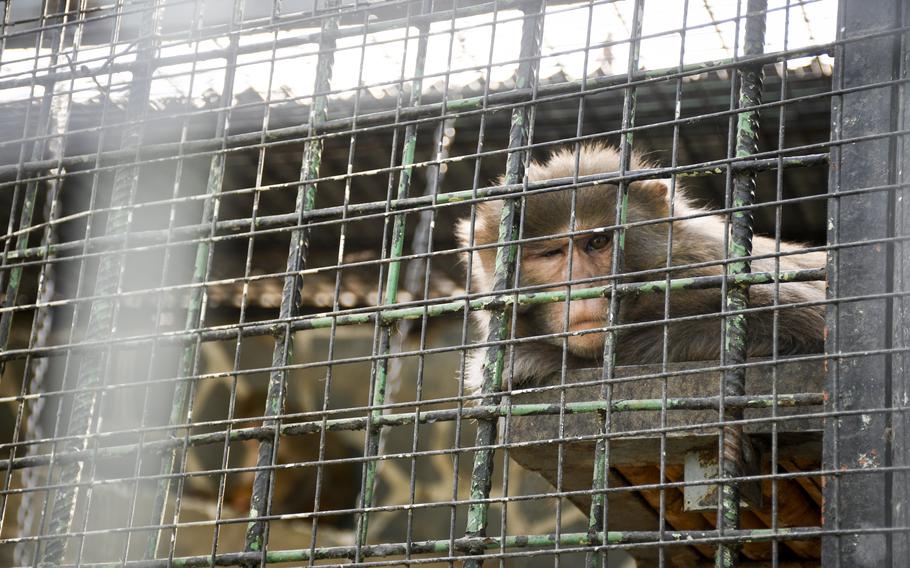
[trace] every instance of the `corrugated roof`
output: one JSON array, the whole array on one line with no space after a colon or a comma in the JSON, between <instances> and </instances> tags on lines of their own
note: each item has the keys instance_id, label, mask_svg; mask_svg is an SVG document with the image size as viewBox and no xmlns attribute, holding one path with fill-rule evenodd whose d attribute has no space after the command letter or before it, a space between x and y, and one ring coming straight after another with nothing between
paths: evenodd
<instances>
[{"instance_id":1,"label":"corrugated roof","mask_svg":"<svg viewBox=\"0 0 910 568\"><path fill-rule=\"evenodd\" d=\"M428 92L458 92L488 82L492 91L509 88L517 66L523 13L515 9L431 23L423 89ZM575 81L587 76L623 75L627 72L632 0L549 5L544 23L540 76L544 82ZM737 27L737 3L726 0L690 1L688 14L683 14L683 2L649 2L645 6L639 68L649 70L678 66L682 47L684 65L732 58L738 52L737 29L742 37L742 19ZM253 50L238 57L234 93L256 95L275 103L307 103L312 96L318 47L313 41L319 29L310 27L264 31L240 31L240 45ZM369 98L397 97L400 85L415 76L418 29L405 26L338 38L332 87L336 99L354 98L358 85L364 85ZM159 61L177 61L157 67L152 87L152 101L188 101L200 108L220 97L226 61L220 54L229 45L226 35L191 41L171 35L160 46ZM126 41L118 45L67 46L56 71L75 69L92 74L73 79L73 103L99 101L105 93L115 102L125 101L131 76L127 66L135 57L135 43ZM834 0L794 1L769 1L765 52L791 50L829 42L834 38L836 9ZM0 82L49 74L49 48L5 48L0 65ZM829 74L832 60L824 55L788 61L788 68ZM31 99L41 94L41 87L0 88L0 103ZM272 50L272 41L293 43L296 38L304 43ZM110 77L112 87L107 90L108 68L121 69Z\"/></svg>"}]
</instances>

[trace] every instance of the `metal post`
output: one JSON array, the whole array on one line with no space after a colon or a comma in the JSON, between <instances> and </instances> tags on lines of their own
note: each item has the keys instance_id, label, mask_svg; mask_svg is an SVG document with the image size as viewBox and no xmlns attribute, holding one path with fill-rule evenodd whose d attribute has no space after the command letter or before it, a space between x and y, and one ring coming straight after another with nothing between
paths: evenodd
<instances>
[{"instance_id":1,"label":"metal post","mask_svg":"<svg viewBox=\"0 0 910 568\"><path fill-rule=\"evenodd\" d=\"M86 353L79 368L67 431L68 440L63 444L65 452L84 450L87 444L87 435L94 423L98 394L96 389L102 382L106 364L107 348L98 348ZM59 488L53 502L49 532L56 537L47 541L41 559L41 564L55 565L61 563L65 551L66 535L70 530L83 467L83 461L75 461L62 467L57 481ZM123 266L123 255L115 253L103 256L99 263L94 293L101 297L92 303L86 333L86 341L100 341L108 338L113 332L116 298ZM148 0L147 5L150 12L139 40L127 113L130 117L142 117L148 104L154 59L158 43L158 25L162 9L157 0ZM138 184L139 168L134 164L117 169L111 196L111 212L108 217L105 234L116 239L126 239L132 219L131 205ZM124 125L121 149L135 155L141 145L145 126L142 120Z\"/></svg>"},{"instance_id":2,"label":"metal post","mask_svg":"<svg viewBox=\"0 0 910 568\"><path fill-rule=\"evenodd\" d=\"M755 203L756 172L737 172L733 177L732 206L745 208L730 214L730 235L728 239L726 255L729 262L725 272L731 276L751 273L751 263L748 257L752 255L753 218L751 206ZM723 426L721 440L719 474L721 481L719 501L718 528L722 536L727 529L740 529L740 482L734 480L743 474L744 447L748 442L744 437L742 425ZM744 364L748 351L747 324L746 316L742 311L748 307L749 283L730 283L727 288L724 311L733 314L724 319L724 364L731 366ZM743 55L747 58L762 55L764 48L767 0L748 0ZM736 157L741 158L750 156L758 152L759 114L757 110L740 112L737 123ZM740 108L760 105L762 100L763 71L761 62L740 67ZM722 396L741 396L745 394L745 370L741 365L724 370ZM740 543L718 545L715 560L718 568L738 567ZM741 421L743 414L741 409L727 409L722 406L723 420Z\"/></svg>"},{"instance_id":3,"label":"metal post","mask_svg":"<svg viewBox=\"0 0 910 568\"><path fill-rule=\"evenodd\" d=\"M266 541L267 522L256 518L268 515L271 507L270 494L273 469L279 441L279 420L275 417L281 414L284 402L284 389L287 372L286 367L292 356L292 331L287 320L298 312L302 279L300 272L305 266L308 243L308 234L303 216L315 208L317 185L309 181L318 178L323 146L322 138L313 138L321 124L325 121L333 67L337 25L337 17L331 16L324 20L321 31L313 101L310 109L309 126L310 139L306 142L295 204L296 228L291 234L286 270L287 275L284 279L279 317L283 323L274 327L275 342L263 416L263 425L271 430L272 435L261 440L259 447L256 472L254 476L249 516L253 519L247 526L245 550L249 552L264 553Z\"/></svg>"},{"instance_id":4,"label":"metal post","mask_svg":"<svg viewBox=\"0 0 910 568\"><path fill-rule=\"evenodd\" d=\"M910 239L910 193L906 190L910 182L910 138L905 134L898 139L897 166L899 174L897 192L897 197L894 201L894 236L903 239L895 243L893 286L896 295L894 305L893 322L894 346L891 407L905 406L910 399ZM893 527L904 527L903 531L894 534L891 554L894 559L910 559L910 485L910 413L903 412L892 415L893 449L892 453L894 466L891 511ZM905 81L900 86L898 105L899 112L897 130L905 131L910 123L910 88ZM904 81L910 80L910 32L904 32L900 40L900 78ZM910 10L905 7L902 12L903 21L900 25L905 29L910 25Z\"/></svg>"},{"instance_id":5,"label":"metal post","mask_svg":"<svg viewBox=\"0 0 910 568\"><path fill-rule=\"evenodd\" d=\"M485 502L491 491L493 472L493 449L486 449L497 440L498 419L478 420L475 445L481 449L475 451L472 470L466 536L473 537L486 536L489 504ZM505 346L496 343L508 338L511 306L491 310L488 336L484 340L495 344L486 349L481 390L484 396L480 404L489 405L498 404L505 358ZM519 237L520 202L516 199L508 199L503 202L497 241L505 244L496 250L492 293L512 287L519 248L512 242ZM520 56L521 60L516 77L516 89L532 88L536 80L537 60L539 56L543 17L543 3L535 2L524 9ZM509 147L504 184L521 184L525 176L526 151L522 149L528 142L531 108L524 105L512 109ZM464 564L465 568L478 568L483 562L468 558ZM471 552L483 553L482 549Z\"/></svg>"},{"instance_id":6,"label":"metal post","mask_svg":"<svg viewBox=\"0 0 910 568\"><path fill-rule=\"evenodd\" d=\"M607 436L611 429L612 381L615 373L617 333L612 327L620 323L621 296L616 293L619 280L616 276L622 273L625 239L624 230L620 228L615 231L610 286L612 291L607 316L607 329L605 333L601 396L607 403L606 411L600 417L600 430L603 435L596 443L593 467L592 494L589 516L588 531L593 540L598 535L605 535L608 529L609 505L606 491L609 485L610 448ZM635 124L636 88L630 87L624 91L622 127L625 131L620 137L620 175L624 175L630 166L633 146L633 132L629 131ZM641 35L643 26L644 0L637 0L634 5L627 73L627 80L631 81L639 65ZM621 225L627 222L629 183L621 179L616 190L615 224ZM587 554L586 562L587 568L594 568L599 563L606 567L606 552Z\"/></svg>"},{"instance_id":7,"label":"metal post","mask_svg":"<svg viewBox=\"0 0 910 568\"><path fill-rule=\"evenodd\" d=\"M895 159L899 140L892 136L877 136L845 145L837 144L842 139L895 132L901 110L900 86L887 86L835 95L832 99L832 119L828 219L828 270L827 353L838 356L827 363L825 412L857 411L889 407L901 387L896 384L892 356L874 351L893 348L895 340L892 324L894 301L890 296L841 303L839 299L853 296L893 292L894 246L889 242L840 246L893 237L897 194L894 189L841 196L841 192L893 184L899 180ZM888 468L895 457L904 462L906 457L891 453L902 446L892 445L892 420L898 417L888 412L850 414L826 419L823 458L825 470L862 469L866 474L831 475L824 481L824 528L838 532L822 538L822 564L827 567L877 567L906 565L907 557L892 556L891 535L887 532L846 533L871 527L893 527L891 472L870 473L879 468ZM900 35L876 33L873 37L837 44L834 91L894 80L900 76ZM900 26L908 5L900 0L883 0L871 3L854 0L840 0L838 16L838 40L849 40Z\"/></svg>"}]
</instances>

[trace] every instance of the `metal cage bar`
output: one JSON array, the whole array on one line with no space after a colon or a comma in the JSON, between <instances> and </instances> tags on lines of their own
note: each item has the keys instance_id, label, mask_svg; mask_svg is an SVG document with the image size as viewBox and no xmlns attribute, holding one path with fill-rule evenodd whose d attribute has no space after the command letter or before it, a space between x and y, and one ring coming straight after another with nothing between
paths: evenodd
<instances>
[{"instance_id":1,"label":"metal cage bar","mask_svg":"<svg viewBox=\"0 0 910 568\"><path fill-rule=\"evenodd\" d=\"M613 381L616 364L616 348L618 333L615 327L620 321L621 295L615 293L620 281L615 277L623 272L625 234L622 226L628 222L629 202L629 182L621 179L617 185L616 196L615 223L618 227L614 232L611 270L612 290L607 316L607 331L605 335L604 347L601 396L607 403L605 410L600 417L599 427L604 436L597 442L593 459L593 473L592 488L595 492L591 500L588 529L591 534L606 534L609 527L609 505L606 491L609 486L610 462L610 441L608 436L612 428ZM636 97L637 93L635 87L629 87L623 93L622 128L626 133L620 138L619 153L620 157L619 172L622 177L630 169L633 147L633 134L629 129L635 125ZM631 82L632 75L639 66L640 48L640 38L644 23L644 0L635 0L632 19L628 62L627 81ZM589 554L586 560L586 567L593 568L599 563L606 567L606 555L602 551L600 555Z\"/></svg>"},{"instance_id":2,"label":"metal cage bar","mask_svg":"<svg viewBox=\"0 0 910 568\"><path fill-rule=\"evenodd\" d=\"M827 313L827 353L838 353L883 350L881 355L843 357L832 360L826 371L826 412L858 411L842 418L825 420L824 467L849 470L858 466L874 473L860 477L848 474L834 476L825 484L824 526L843 532L822 538L822 561L825 566L897 566L906 562L906 556L894 556L893 533L855 534L861 526L895 526L891 504L896 476L890 471L898 452L906 452L906 440L892 438L893 421L906 422L906 415L862 414L863 409L894 406L893 394L906 388L906 375L896 375L888 351L895 347L894 329L890 323L894 300L889 295L879 300L830 304ZM872 196L840 195L845 190L899 181L897 146L903 137L876 139L832 147L829 184L828 241L833 244L853 242L860 246L828 252L828 298L838 298L869 291L888 293L895 291L893 246L868 244L876 238L907 237L895 234L894 209L906 193L904 187ZM874 133L897 132L904 85L832 97L832 141ZM900 52L901 34L864 39L838 48L834 83L835 89L900 77L907 51ZM905 21L908 8L904 2L885 1L870 5L846 0L839 1L838 38L861 38L870 31L895 28Z\"/></svg>"},{"instance_id":3,"label":"metal cage bar","mask_svg":"<svg viewBox=\"0 0 910 568\"><path fill-rule=\"evenodd\" d=\"M382 303L386 305L397 304L401 266L400 259L404 252L406 214L403 213L393 216L389 257L391 261L388 265ZM410 124L405 128L401 160L401 168L395 201L407 198L410 190L417 139L417 132L415 124ZM386 403L390 358L384 357L377 360L371 373L372 411L367 419L371 422L379 420L383 413L382 407ZM410 108L421 104L422 78L425 67L429 31L426 26L418 27L419 33L415 65L414 80L411 85ZM368 509L373 506L376 481L376 471L380 461L365 461L362 490L361 507ZM376 321L381 325L376 353L387 356L392 352L392 327L395 323ZM365 458L379 455L382 434L380 428L368 427L364 450ZM366 510L359 515L357 530L357 544L360 548L367 543L369 514ZM426 13L431 6L427 0L420 6L420 14Z\"/></svg>"},{"instance_id":4,"label":"metal cage bar","mask_svg":"<svg viewBox=\"0 0 910 568\"><path fill-rule=\"evenodd\" d=\"M85 449L87 439L78 437L88 433L92 427L97 399L93 388L101 384L106 373L106 348L88 352L79 366L76 387L85 390L74 398L66 433L74 438L64 446L70 451ZM83 462L72 462L63 466L58 475L60 487L54 496L49 528L49 532L57 537L47 542L41 556L41 564L58 564L62 562L77 497L77 486L82 474ZM151 80L151 65L157 45L156 34L161 7L157 0L151 0L149 17L137 51L136 63L133 69L134 79L129 99L130 109L136 116L141 116L148 105ZM103 340L110 336L113 330L116 301L104 300L92 304L89 316L87 339L92 340ZM119 254L112 254L103 258L98 265L95 289L103 294L111 294L118 288L123 268L123 257ZM137 166L128 166L117 170L111 197L111 205L123 207L134 200L138 179ZM119 238L124 246L132 217L125 208L118 212L112 213L107 221L106 234ZM127 152L138 153L144 130L142 123L124 129L121 148Z\"/></svg>"},{"instance_id":5,"label":"metal cage bar","mask_svg":"<svg viewBox=\"0 0 910 568\"><path fill-rule=\"evenodd\" d=\"M268 523L258 518L269 515L271 504L270 494L279 438L280 415L283 411L287 367L292 353L292 330L286 325L276 327L272 364L274 370L270 372L263 425L271 430L272 436L260 440L257 463L250 502L251 521L247 527L245 550L262 555L266 552ZM297 227L291 234L286 269L287 275L284 279L280 312L282 318L291 318L297 313L302 282L301 270L305 267L308 243L308 229L302 219L304 213L315 209L317 185L313 180L318 179L323 146L321 138L306 142L295 203L295 214L298 218ZM338 25L337 17L331 16L323 21L319 39L319 49L313 103L310 110L309 131L310 137L327 118L327 93L330 88L334 62L335 32Z\"/></svg>"},{"instance_id":6,"label":"metal cage bar","mask_svg":"<svg viewBox=\"0 0 910 568\"><path fill-rule=\"evenodd\" d=\"M727 409L723 403L725 396L742 396L745 392L745 371L736 365L745 362L748 351L747 320L742 311L748 307L749 284L729 283L726 290L725 311L739 313L724 320L724 364L735 366L724 373L720 411L725 419L736 421L743 418L740 409ZM751 210L746 209L730 213L731 234L727 246L727 258L734 261L726 266L726 272L731 275L748 274L751 270L749 258L752 254L753 221ZM740 477L743 472L743 462L755 453L740 425L723 427L719 445L721 479L726 481ZM765 41L766 0L748 0L744 42L744 57L761 55ZM738 481L722 483L719 501L718 524L721 534L728 528L739 529L741 492ZM748 111L739 115L737 127L736 157L744 157L755 154L758 149L759 117L757 111ZM761 104L763 70L761 66L740 67L740 108ZM732 207L748 207L754 204L756 181L754 173L739 172L733 178ZM736 546L720 545L717 551L717 566L732 567L739 566L739 553Z\"/></svg>"},{"instance_id":7,"label":"metal cage bar","mask_svg":"<svg viewBox=\"0 0 910 568\"><path fill-rule=\"evenodd\" d=\"M23 86L24 127L0 139L0 203L12 204L0 267L0 370L5 371L0 412L14 407L13 437L1 439L0 556L16 547L16 564L138 567L297 564L316 565L606 565L627 550L643 565L751 565L898 566L906 559L910 532L902 499L909 495L907 345L906 93L910 10L895 0L871 6L840 0L837 38L789 43L791 22L810 30L808 12L830 0L736 2L694 24L693 11L719 9L718 1L683 1L682 23L651 19L655 4L637 0L426 0L286 2L265 7L235 0L232 12L195 0L94 3L43 1L38 12L21 13L0 2L0 106ZM599 231L614 235L609 275L564 277L531 284L525 253L551 239L569 242L568 251ZM827 310L826 351L791 354L779 345L787 310ZM679 363L670 356L671 330L718 323L720 360ZM724 219L723 249L712 259L676 263L677 228ZM520 384L512 375L520 350L543 343L563 348L559 375ZM539 237L526 226L531 200L557 199L572 196L568 226ZM617 192L609 224L577 225L577 198L592 189ZM666 216L637 220L635 188L644 181L667 183L671 203ZM636 231L665 232L667 261L639 270L628 240ZM639 367L622 361L624 333L655 329L661 357ZM475 216L491 200L504 205L483 245L443 224ZM463 370L470 352L483 353L482 389L437 380L436 361ZM582 149L612 139L619 143L617 171L582 175ZM593 369L575 369L569 339L592 332L606 337ZM597 299L609 308L598 328L572 331L570 303ZM573 174L530 182L551 150L575 147ZM800 207L814 211L813 244L804 247L783 241ZM771 358L749 356L748 320L770 321ZM278 68L300 58L313 90L283 93ZM68 104L96 89L106 97L100 122L80 109L57 112L47 101ZM493 289L476 289L470 259L460 271L450 259L494 257ZM831 140L792 117L831 101ZM130 263L160 253L166 273L131 287ZM526 335L523 318L544 308L564 312L563 325ZM670 300L709 289L714 312L680 313ZM704 62L687 38L716 33L725 58ZM549 21L587 19L587 37L554 38ZM106 423L105 406L135 399L136 422ZM186 99L158 106L154 88L189 79ZM145 177L177 168L166 193L144 195ZM673 140L661 168L640 153L651 139ZM44 433L27 410L45 404L56 409L52 432ZM82 32L112 37L95 55L79 55ZM641 321L625 315L638 300L663 305L662 313ZM257 64L270 73L267 92L240 86ZM710 188L715 209L686 206L692 188ZM668 37L675 52L652 69L646 53ZM683 470L693 452L709 453L716 472ZM593 38L591 30L615 16L627 35ZM781 292L810 284L820 295L789 305ZM148 309L149 329L125 329L121 315ZM70 328L44 339L40 320L54 313ZM32 364L53 370L50 387L27 382ZM793 255L827 253L827 267L802 268ZM468 319L492 318L486 336L468 340ZM365 76L376 53L401 73ZM829 193L799 187L799 180L823 177L828 167ZM19 523L16 503L33 503L37 522ZM562 56L586 61L580 77L560 68ZM215 93L199 106L193 87L207 80ZM79 275L48 293L49 274ZM134 351L154 364L124 372ZM773 224L774 247L751 239ZM108 491L126 506L105 517ZM587 59L600 49L604 68L591 72ZM773 290L773 301L749 304L754 293ZM465 62L452 57L459 40L461 53L485 52ZM800 516L793 513L794 490L808 506ZM712 127L707 151L693 136ZM361 67L353 84L347 72L359 53ZM459 94L455 76L475 78ZM15 51L35 37L27 58ZM447 66L437 49L449 42ZM51 211L37 219L43 197Z\"/></svg>"},{"instance_id":8,"label":"metal cage bar","mask_svg":"<svg viewBox=\"0 0 910 568\"><path fill-rule=\"evenodd\" d=\"M510 199L503 202L499 225L493 282L493 291L500 292L512 286L519 249L513 242L518 236L521 204L518 199ZM471 503L468 509L465 533L467 537L486 536L489 506L487 501L492 485L494 451L490 449L475 450L472 467L470 495ZM546 3L534 1L523 6L524 19L522 23L520 56L522 60L516 75L516 87L535 90L537 77L534 57L539 55L542 29L542 12ZM528 142L531 117L528 108L522 107L512 110L510 124L508 154L504 182L508 184L523 183L527 156L521 149ZM483 404L498 405L501 399L497 393L501 389L505 358L505 348L498 344L486 349L483 367L483 382L480 390ZM499 342L509 335L511 309L507 304L492 311L487 342ZM489 446L495 442L498 431L498 419L479 421L475 441L478 447ZM467 558L465 567L478 568L483 563Z\"/></svg>"},{"instance_id":9,"label":"metal cage bar","mask_svg":"<svg viewBox=\"0 0 910 568\"><path fill-rule=\"evenodd\" d=\"M168 423L175 425L189 421L188 416L194 383L189 380L178 380L194 376L198 373L198 353L201 341L188 338L180 357L178 372ZM201 240L196 247L194 269L190 280L195 285L191 290L184 328L187 332L202 327L206 300L204 283L209 279L214 252L211 241ZM222 192L226 154L216 153L210 160L206 186L206 197L203 208L201 224L208 225L213 229L218 220L219 196ZM152 509L152 524L163 524L166 504L172 481L170 474L177 470L182 462L179 446L175 448L161 460L160 476ZM229 33L231 45L228 51L226 71L222 88L223 98L229 101L233 99L236 60L239 43L239 34L230 32L243 20L243 4L235 0L232 9L231 29ZM219 115L214 134L215 138L224 140L229 129L230 109ZM148 535L145 557L152 558L156 556L161 536L160 530ZM178 433L175 429L172 434L175 438Z\"/></svg>"}]
</instances>

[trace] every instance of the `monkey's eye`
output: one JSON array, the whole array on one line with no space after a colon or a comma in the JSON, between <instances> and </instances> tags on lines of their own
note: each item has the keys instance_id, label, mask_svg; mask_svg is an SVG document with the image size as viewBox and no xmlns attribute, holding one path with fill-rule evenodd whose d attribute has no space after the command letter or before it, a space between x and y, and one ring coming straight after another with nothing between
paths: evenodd
<instances>
[{"instance_id":1,"label":"monkey's eye","mask_svg":"<svg viewBox=\"0 0 910 568\"><path fill-rule=\"evenodd\" d=\"M602 235L596 235L589 239L585 245L586 251L590 252L594 250L599 250L604 248L608 245L611 240L609 236L601 234Z\"/></svg>"},{"instance_id":2,"label":"monkey's eye","mask_svg":"<svg viewBox=\"0 0 910 568\"><path fill-rule=\"evenodd\" d=\"M555 249L551 249L543 252L542 255L544 257L553 257L561 255L563 252L563 248L557 248Z\"/></svg>"}]
</instances>

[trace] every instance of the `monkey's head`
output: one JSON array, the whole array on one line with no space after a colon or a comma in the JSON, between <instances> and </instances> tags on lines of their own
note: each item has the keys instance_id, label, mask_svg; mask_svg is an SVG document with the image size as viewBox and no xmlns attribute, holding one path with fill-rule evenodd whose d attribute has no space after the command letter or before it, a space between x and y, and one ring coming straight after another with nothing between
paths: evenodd
<instances>
[{"instance_id":1,"label":"monkey's head","mask_svg":"<svg viewBox=\"0 0 910 568\"><path fill-rule=\"evenodd\" d=\"M546 289L565 290L566 281L592 280L573 285L573 289L607 285L612 269L614 230L605 228L616 225L616 185L601 184L576 189L574 198L575 226L571 227L573 198L571 189L532 194L525 197L522 239L535 239L521 245L519 286L552 285ZM609 299L571 300L567 320L565 303L552 303L523 307L518 319L517 336L523 337L566 332L577 332L605 326ZM666 262L667 227L663 222L626 229L623 273L663 267ZM660 179L632 183L629 187L628 222L669 217L668 184ZM460 246L482 247L497 242L502 200L477 203L472 242L470 219L461 219L456 230ZM545 163L532 163L527 171L529 181L572 177L577 166L572 147L556 151ZM619 155L614 148L598 145L582 147L578 162L578 176L619 171ZM490 291L492 284L497 247L474 250L471 271L473 292ZM573 355L590 359L599 358L603 348L604 333L569 335L568 347ZM636 155L629 169L648 167ZM550 338L548 342L561 345L561 338ZM565 236L570 232L582 232L573 237Z\"/></svg>"}]
</instances>

